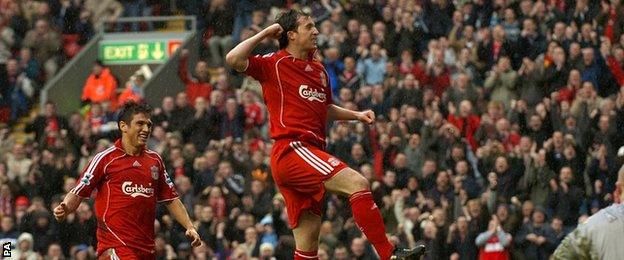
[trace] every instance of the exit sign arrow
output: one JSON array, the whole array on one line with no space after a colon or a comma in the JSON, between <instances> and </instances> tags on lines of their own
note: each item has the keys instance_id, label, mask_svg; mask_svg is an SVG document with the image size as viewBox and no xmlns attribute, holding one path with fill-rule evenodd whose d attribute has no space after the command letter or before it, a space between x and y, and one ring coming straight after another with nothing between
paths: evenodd
<instances>
[{"instance_id":1,"label":"exit sign arrow","mask_svg":"<svg viewBox=\"0 0 624 260\"><path fill-rule=\"evenodd\" d=\"M172 55L176 48L181 45L182 41L177 39L173 39L171 40L153 40L131 41L104 41L99 43L99 58L106 64L136 64L159 63L164 63Z\"/></svg>"},{"instance_id":2,"label":"exit sign arrow","mask_svg":"<svg viewBox=\"0 0 624 260\"><path fill-rule=\"evenodd\" d=\"M154 49L152 52L152 57L157 60L158 60L162 59L165 55L165 52L163 51L161 43L155 43Z\"/></svg>"}]
</instances>

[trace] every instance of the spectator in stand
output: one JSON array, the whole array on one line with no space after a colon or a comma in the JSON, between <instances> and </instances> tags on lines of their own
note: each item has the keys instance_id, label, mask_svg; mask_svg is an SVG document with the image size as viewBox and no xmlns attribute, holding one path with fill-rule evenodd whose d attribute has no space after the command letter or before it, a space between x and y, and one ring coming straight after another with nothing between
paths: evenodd
<instances>
[{"instance_id":1,"label":"spectator in stand","mask_svg":"<svg viewBox=\"0 0 624 260\"><path fill-rule=\"evenodd\" d=\"M264 124L266 119L265 110L264 106L259 102L256 94L252 90L248 90L242 93L242 104L244 108L245 112L245 131L253 128L261 128Z\"/></svg>"},{"instance_id":2,"label":"spectator in stand","mask_svg":"<svg viewBox=\"0 0 624 260\"><path fill-rule=\"evenodd\" d=\"M468 222L465 216L460 216L454 223L449 226L449 230L448 235L446 242L450 252L453 252L450 257L450 259L475 259L477 255L477 248L474 243L475 235L468 231Z\"/></svg>"},{"instance_id":3,"label":"spectator in stand","mask_svg":"<svg viewBox=\"0 0 624 260\"><path fill-rule=\"evenodd\" d=\"M545 223L546 217L543 209L538 206L532 215L531 221L524 224L518 233L515 240L516 246L521 249L525 256L534 259L543 260L547 259L555 248L555 235L552 229Z\"/></svg>"},{"instance_id":4,"label":"spectator in stand","mask_svg":"<svg viewBox=\"0 0 624 260\"><path fill-rule=\"evenodd\" d=\"M221 114L221 139L230 138L235 139L239 139L243 138L245 121L245 114L243 106L237 103L236 99L231 98L226 101L224 110Z\"/></svg>"},{"instance_id":5,"label":"spectator in stand","mask_svg":"<svg viewBox=\"0 0 624 260\"><path fill-rule=\"evenodd\" d=\"M37 116L26 128L26 133L35 132L35 139L39 144L51 146L55 143L56 139L60 136L62 131L69 131L69 126L67 121L64 117L57 114L56 109L56 104L50 101L47 101L44 106L44 110L42 114Z\"/></svg>"},{"instance_id":6,"label":"spectator in stand","mask_svg":"<svg viewBox=\"0 0 624 260\"><path fill-rule=\"evenodd\" d=\"M210 32L210 37L208 40L207 44L210 51L210 56L211 66L223 66L225 54L227 54L233 46L233 40L234 10L239 10L232 8L233 2L228 0L214 0L210 2L207 12L205 13L207 22L207 28Z\"/></svg>"},{"instance_id":7,"label":"spectator in stand","mask_svg":"<svg viewBox=\"0 0 624 260\"><path fill-rule=\"evenodd\" d=\"M604 51L602 46L600 51L603 52L603 55L607 54L607 62L612 74L613 74L619 86L624 86L624 46L615 47L612 52L610 47L606 46Z\"/></svg>"},{"instance_id":8,"label":"spectator in stand","mask_svg":"<svg viewBox=\"0 0 624 260\"><path fill-rule=\"evenodd\" d=\"M117 127L114 118L109 117L104 109L102 104L98 103L92 103L89 113L85 119L89 124L91 128L91 132L93 136L97 137L99 140L99 137L104 137L107 135Z\"/></svg>"},{"instance_id":9,"label":"spectator in stand","mask_svg":"<svg viewBox=\"0 0 624 260\"><path fill-rule=\"evenodd\" d=\"M75 33L80 36L77 42L79 45L83 46L88 43L89 40L93 37L95 33L95 29L91 19L92 13L86 10L82 10L80 13L79 20L75 22L74 29Z\"/></svg>"},{"instance_id":10,"label":"spectator in stand","mask_svg":"<svg viewBox=\"0 0 624 260\"><path fill-rule=\"evenodd\" d=\"M52 14L54 18L53 22L60 30L64 34L70 34L74 33L74 26L79 19L80 11L80 7L77 2L70 0L61 0L55 3L52 3L51 8Z\"/></svg>"},{"instance_id":11,"label":"spectator in stand","mask_svg":"<svg viewBox=\"0 0 624 260\"><path fill-rule=\"evenodd\" d=\"M143 101L144 97L144 90L145 76L138 74L126 84L126 88L121 92L118 98L119 104L123 104L130 100L132 101L139 102Z\"/></svg>"},{"instance_id":12,"label":"spectator in stand","mask_svg":"<svg viewBox=\"0 0 624 260\"><path fill-rule=\"evenodd\" d=\"M123 17L140 17L144 15L144 10L146 10L146 0L119 0L123 7L123 13L120 15ZM135 22L130 23L130 31L135 32L139 31L139 23ZM127 23L117 23L116 30L121 31L129 24Z\"/></svg>"},{"instance_id":13,"label":"spectator in stand","mask_svg":"<svg viewBox=\"0 0 624 260\"><path fill-rule=\"evenodd\" d=\"M370 56L366 55L362 55L359 60L357 66L357 71L359 74L364 76L364 80L366 84L370 85L379 84L383 82L383 78L385 74L386 70L386 61L385 50L382 50L378 44L372 44L370 47Z\"/></svg>"},{"instance_id":14,"label":"spectator in stand","mask_svg":"<svg viewBox=\"0 0 624 260\"><path fill-rule=\"evenodd\" d=\"M511 259L510 251L508 247L511 245L512 240L512 236L504 231L501 226L496 216L493 216L488 225L488 230L478 235L476 239L476 245L480 248L479 259L483 260L496 259L502 260L505 259Z\"/></svg>"},{"instance_id":15,"label":"spectator in stand","mask_svg":"<svg viewBox=\"0 0 624 260\"><path fill-rule=\"evenodd\" d=\"M192 121L193 115L195 114L195 110L189 103L188 96L185 92L181 92L176 95L175 101L175 107L171 111L171 120L169 123L169 131L179 131L183 133L189 126Z\"/></svg>"},{"instance_id":16,"label":"spectator in stand","mask_svg":"<svg viewBox=\"0 0 624 260\"><path fill-rule=\"evenodd\" d=\"M460 132L462 137L466 139L471 146L474 151L479 147L474 138L474 135L477 129L480 124L480 118L472 113L472 105L469 101L465 100L460 103L460 108L458 112L453 103L449 103L449 115L447 119L448 121L457 127Z\"/></svg>"},{"instance_id":17,"label":"spectator in stand","mask_svg":"<svg viewBox=\"0 0 624 260\"><path fill-rule=\"evenodd\" d=\"M523 20L523 29L520 34L520 38L518 42L519 46L521 46L523 52L520 57L524 58L527 57L533 60L537 58L538 55L544 52L544 47L546 44L546 40L544 36L537 29L537 25L535 21L531 18L527 18Z\"/></svg>"},{"instance_id":18,"label":"spectator in stand","mask_svg":"<svg viewBox=\"0 0 624 260\"><path fill-rule=\"evenodd\" d=\"M0 221L0 242L4 244L5 243L9 243L17 245L17 240L20 233L18 231L15 226L14 220L12 216L8 215L3 215L2 219Z\"/></svg>"},{"instance_id":19,"label":"spectator in stand","mask_svg":"<svg viewBox=\"0 0 624 260\"><path fill-rule=\"evenodd\" d=\"M506 108L510 108L511 104L511 100L517 99L516 85L517 77L518 77L517 72L513 70L510 57L501 57L496 65L493 66L488 78L485 80L484 87L490 91L491 100L502 102Z\"/></svg>"},{"instance_id":20,"label":"spectator in stand","mask_svg":"<svg viewBox=\"0 0 624 260\"><path fill-rule=\"evenodd\" d=\"M7 163L7 176L10 181L15 181L22 185L26 183L27 181L30 168L33 164L33 160L27 157L27 152L25 149L24 144L18 143L14 144L11 152L4 155L2 159Z\"/></svg>"},{"instance_id":21,"label":"spectator in stand","mask_svg":"<svg viewBox=\"0 0 624 260\"><path fill-rule=\"evenodd\" d=\"M554 214L563 220L564 224L567 228L574 227L577 223L579 216L579 212L583 196L583 192L581 188L572 184L573 173L570 167L563 167L560 171L558 184L554 179L550 181L550 185L551 189L549 197L549 208L554 209Z\"/></svg>"},{"instance_id":22,"label":"spectator in stand","mask_svg":"<svg viewBox=\"0 0 624 260\"><path fill-rule=\"evenodd\" d=\"M40 65L32 56L32 50L28 48L22 48L18 59L19 65L20 70L24 72L28 78L38 83L40 83L36 85L41 85L41 72ZM41 87L36 88L41 90Z\"/></svg>"},{"instance_id":23,"label":"spectator in stand","mask_svg":"<svg viewBox=\"0 0 624 260\"><path fill-rule=\"evenodd\" d=\"M10 122L14 122L21 116L27 112L29 105L32 101L35 90L33 83L20 68L17 60L11 58L7 63L6 70L8 81L8 85L10 98L11 108Z\"/></svg>"},{"instance_id":24,"label":"spectator in stand","mask_svg":"<svg viewBox=\"0 0 624 260\"><path fill-rule=\"evenodd\" d=\"M339 59L339 53L337 48L330 48L325 51L324 55L325 59L324 58L323 64L328 74L328 80L332 90L332 95L335 97L339 96L339 90L338 77L344 68L344 64Z\"/></svg>"},{"instance_id":25,"label":"spectator in stand","mask_svg":"<svg viewBox=\"0 0 624 260\"><path fill-rule=\"evenodd\" d=\"M111 72L110 69L104 66L101 61L96 61L93 66L91 73L87 79L83 88L82 99L83 102L110 102L112 110L116 109L117 105L117 81Z\"/></svg>"},{"instance_id":26,"label":"spectator in stand","mask_svg":"<svg viewBox=\"0 0 624 260\"><path fill-rule=\"evenodd\" d=\"M220 140L220 114L214 109L209 107L207 101L202 97L198 97L195 102L195 112L190 126L185 129L184 135L189 137L188 141L193 144L199 151L203 151L210 142L214 140Z\"/></svg>"},{"instance_id":27,"label":"spectator in stand","mask_svg":"<svg viewBox=\"0 0 624 260\"><path fill-rule=\"evenodd\" d=\"M9 58L12 56L11 51L16 40L15 33L9 25L11 16L6 16L3 11L0 15L1 18L0 23L0 71L6 70L6 64Z\"/></svg>"},{"instance_id":28,"label":"spectator in stand","mask_svg":"<svg viewBox=\"0 0 624 260\"><path fill-rule=\"evenodd\" d=\"M86 0L82 3L84 10L90 12L91 22L96 29L103 29L103 22L110 22L114 21L122 15L124 11L123 5L117 0Z\"/></svg>"},{"instance_id":29,"label":"spectator in stand","mask_svg":"<svg viewBox=\"0 0 624 260\"><path fill-rule=\"evenodd\" d=\"M210 82L210 77L208 69L208 64L204 61L198 61L195 66L194 74L192 76L188 70L188 57L189 53L187 49L183 49L180 54L180 62L178 72L178 74L183 83L186 84L186 92L190 103L194 106L195 101L198 97L202 97L207 100L210 99L211 93L213 88Z\"/></svg>"},{"instance_id":30,"label":"spectator in stand","mask_svg":"<svg viewBox=\"0 0 624 260\"><path fill-rule=\"evenodd\" d=\"M267 16L266 12L262 10L255 10L252 14L252 21L251 25L244 30L241 34L241 39L246 39L256 34L262 30L266 26ZM259 55L263 55L272 52L277 51L277 45L276 47L271 39L264 39L254 50L251 54Z\"/></svg>"},{"instance_id":31,"label":"spectator in stand","mask_svg":"<svg viewBox=\"0 0 624 260\"><path fill-rule=\"evenodd\" d=\"M341 88L346 88L350 89L353 93L357 92L360 88L362 81L361 75L356 71L356 60L352 57L346 57L344 60L344 68L339 78Z\"/></svg>"},{"instance_id":32,"label":"spectator in stand","mask_svg":"<svg viewBox=\"0 0 624 260\"><path fill-rule=\"evenodd\" d=\"M163 98L161 107L155 109L154 114L153 120L155 125L161 125L164 129L168 131L173 128L172 122L173 116L173 111L175 108L174 100L172 96L167 96Z\"/></svg>"},{"instance_id":33,"label":"spectator in stand","mask_svg":"<svg viewBox=\"0 0 624 260\"><path fill-rule=\"evenodd\" d=\"M33 56L39 64L42 64L45 70L46 77L50 78L55 75L59 65L57 54L61 45L61 39L59 34L51 28L48 20L44 19L40 19L36 21L34 29L30 30L26 35L23 42L23 46L33 49Z\"/></svg>"},{"instance_id":34,"label":"spectator in stand","mask_svg":"<svg viewBox=\"0 0 624 260\"><path fill-rule=\"evenodd\" d=\"M530 200L538 207L545 207L547 202L551 187L549 183L555 180L556 175L548 166L546 152L543 148L538 153L531 156L529 165L526 168L523 179L521 181L521 185L529 196Z\"/></svg>"},{"instance_id":35,"label":"spectator in stand","mask_svg":"<svg viewBox=\"0 0 624 260\"><path fill-rule=\"evenodd\" d=\"M33 236L29 233L22 233L19 237L17 242L16 249L14 253L16 258L21 259L30 260L34 260L38 259L38 255L37 253L33 251L33 240L34 242Z\"/></svg>"}]
</instances>

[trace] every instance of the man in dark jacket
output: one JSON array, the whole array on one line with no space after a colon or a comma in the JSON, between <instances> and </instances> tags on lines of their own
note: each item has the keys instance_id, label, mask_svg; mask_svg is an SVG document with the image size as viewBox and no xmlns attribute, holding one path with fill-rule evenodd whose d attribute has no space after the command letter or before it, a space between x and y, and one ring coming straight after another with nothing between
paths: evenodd
<instances>
[{"instance_id":1,"label":"man in dark jacket","mask_svg":"<svg viewBox=\"0 0 624 260\"><path fill-rule=\"evenodd\" d=\"M526 259L547 260L557 245L555 244L556 238L554 232L545 222L545 212L539 207L537 207L532 216L532 221L524 224L518 233L515 240L517 247L523 252Z\"/></svg>"}]
</instances>

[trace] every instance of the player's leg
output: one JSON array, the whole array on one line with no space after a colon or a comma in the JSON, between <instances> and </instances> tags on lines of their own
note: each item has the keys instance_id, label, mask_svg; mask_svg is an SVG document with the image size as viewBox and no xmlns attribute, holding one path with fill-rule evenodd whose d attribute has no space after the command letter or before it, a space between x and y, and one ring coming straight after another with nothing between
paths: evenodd
<instances>
[{"instance_id":1,"label":"player's leg","mask_svg":"<svg viewBox=\"0 0 624 260\"><path fill-rule=\"evenodd\" d=\"M318 259L317 250L318 252L319 235L321 224L321 217L307 210L302 212L299 218L298 225L293 231L296 247L294 258L296 260L303 260Z\"/></svg>"},{"instance_id":2,"label":"player's leg","mask_svg":"<svg viewBox=\"0 0 624 260\"><path fill-rule=\"evenodd\" d=\"M318 259L317 253L321 220L321 208L320 201L323 196L324 190L321 184L323 173L316 172L316 168L311 165L305 160L292 147L290 142L275 142L271 157L271 166L275 182L284 199L290 228L293 228L293 233L295 240L295 252L294 259Z\"/></svg>"},{"instance_id":3,"label":"player's leg","mask_svg":"<svg viewBox=\"0 0 624 260\"><path fill-rule=\"evenodd\" d=\"M374 247L382 260L389 260L395 247L389 241L386 236L385 228L382 216L373 199L369 186L369 182L360 174L354 170L348 167L343 169L323 184L328 191L348 196L352 210L354 219L359 228L360 228Z\"/></svg>"},{"instance_id":4,"label":"player's leg","mask_svg":"<svg viewBox=\"0 0 624 260\"><path fill-rule=\"evenodd\" d=\"M98 260L138 260L151 259L155 259L155 254L147 252L126 247L118 247L116 248L110 248L104 251L98 258Z\"/></svg>"}]
</instances>

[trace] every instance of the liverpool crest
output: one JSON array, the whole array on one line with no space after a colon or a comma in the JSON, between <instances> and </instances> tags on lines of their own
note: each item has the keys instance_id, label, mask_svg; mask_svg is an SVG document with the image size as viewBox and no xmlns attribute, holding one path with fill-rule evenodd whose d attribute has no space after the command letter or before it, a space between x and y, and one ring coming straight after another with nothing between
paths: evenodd
<instances>
[{"instance_id":1,"label":"liverpool crest","mask_svg":"<svg viewBox=\"0 0 624 260\"><path fill-rule=\"evenodd\" d=\"M150 168L152 177L154 180L158 180L158 170L159 170L157 166L153 166Z\"/></svg>"}]
</instances>

